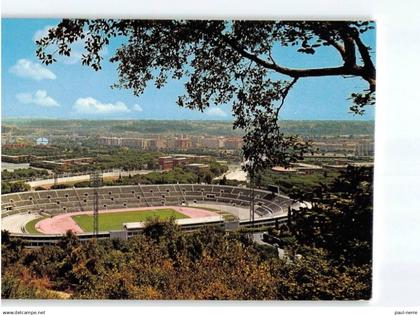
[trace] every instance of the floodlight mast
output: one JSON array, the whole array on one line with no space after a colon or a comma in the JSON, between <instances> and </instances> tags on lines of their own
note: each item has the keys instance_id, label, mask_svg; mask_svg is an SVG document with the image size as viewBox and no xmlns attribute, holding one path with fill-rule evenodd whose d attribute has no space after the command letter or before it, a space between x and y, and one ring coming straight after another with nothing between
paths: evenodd
<instances>
[{"instance_id":1,"label":"floodlight mast","mask_svg":"<svg viewBox=\"0 0 420 315\"><path fill-rule=\"evenodd\" d=\"M94 217L93 224L93 230L94 238L96 239L98 235L99 229L99 222L98 218L99 212L99 197L98 188L101 187L102 183L102 175L101 171L97 170L94 170L90 175L90 179L91 187L93 187L93 219Z\"/></svg>"},{"instance_id":2,"label":"floodlight mast","mask_svg":"<svg viewBox=\"0 0 420 315\"><path fill-rule=\"evenodd\" d=\"M252 225L254 225L255 215L255 186L253 173L250 178L251 194L250 212L250 220L252 223Z\"/></svg>"},{"instance_id":3,"label":"floodlight mast","mask_svg":"<svg viewBox=\"0 0 420 315\"><path fill-rule=\"evenodd\" d=\"M245 162L249 167L250 186L251 190L251 196L250 209L250 213L249 217L253 227L254 224L255 216L255 186L254 188L255 182L255 171L253 167L255 161L249 160Z\"/></svg>"},{"instance_id":4,"label":"floodlight mast","mask_svg":"<svg viewBox=\"0 0 420 315\"><path fill-rule=\"evenodd\" d=\"M59 176L57 172L55 170L54 172L54 183L55 189L58 187L56 187L58 184L58 178Z\"/></svg>"}]
</instances>

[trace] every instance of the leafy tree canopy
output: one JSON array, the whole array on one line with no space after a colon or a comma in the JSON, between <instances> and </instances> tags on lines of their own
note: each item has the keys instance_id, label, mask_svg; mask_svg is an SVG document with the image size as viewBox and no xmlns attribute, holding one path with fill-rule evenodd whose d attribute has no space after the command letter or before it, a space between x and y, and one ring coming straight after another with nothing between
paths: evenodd
<instances>
[{"instance_id":1,"label":"leafy tree canopy","mask_svg":"<svg viewBox=\"0 0 420 315\"><path fill-rule=\"evenodd\" d=\"M312 208L303 208L298 211L292 211L290 226L292 233L302 245L310 245L328 250L332 259L338 262L358 266L372 264L372 237L373 215L373 169L366 167L349 167L329 185L321 185L312 191L304 194L296 192L294 197L311 202Z\"/></svg>"},{"instance_id":2,"label":"leafy tree canopy","mask_svg":"<svg viewBox=\"0 0 420 315\"><path fill-rule=\"evenodd\" d=\"M208 300L212 299L237 300L273 300L366 299L370 297L370 270L364 266L338 266L329 260L324 250L311 248L302 248L303 255L280 259L275 249L255 244L247 237L238 233L227 233L210 227L190 233L183 233L174 222L162 222L150 220L143 234L126 240L104 240L88 242L78 240L76 236L70 233L59 243L35 249L23 249L22 245L11 239L3 231L2 248L2 298L45 298L104 299L162 299Z\"/></svg>"},{"instance_id":3,"label":"leafy tree canopy","mask_svg":"<svg viewBox=\"0 0 420 315\"><path fill-rule=\"evenodd\" d=\"M147 85L152 81L158 89L163 87L169 78L176 79L186 78L185 93L177 99L178 105L188 108L203 111L211 105L232 103L235 120L234 127L244 129L244 156L249 162L246 167L250 171L257 171L275 164L286 165L301 158L308 148L308 144L296 137L283 135L278 120L279 112L289 91L301 78L327 76L353 76L362 78L368 85L367 90L352 93L353 104L350 108L353 112L362 114L365 105L373 104L376 84L375 77L375 67L370 55L370 47L363 43L360 35L374 27L371 22L285 21L160 20L105 20L65 19L49 31L48 35L37 41L37 55L46 65L56 61L53 51L64 56L70 56L72 43L83 41L86 46L81 63L100 71L103 57L101 53L113 38L120 37L126 40L109 60L118 64L118 80L112 87L130 89L138 96L143 93ZM331 67L300 69L293 69L280 64L273 56L273 51L277 45L297 47L297 53L314 54L322 46L330 47L339 53L343 63ZM361 63L357 60L360 55Z\"/></svg>"}]
</instances>

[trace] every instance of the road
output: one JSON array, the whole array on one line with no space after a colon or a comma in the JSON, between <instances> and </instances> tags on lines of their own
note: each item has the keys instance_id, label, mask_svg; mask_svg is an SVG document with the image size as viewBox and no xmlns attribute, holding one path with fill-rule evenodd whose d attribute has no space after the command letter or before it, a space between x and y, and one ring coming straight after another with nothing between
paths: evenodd
<instances>
[{"instance_id":1,"label":"road","mask_svg":"<svg viewBox=\"0 0 420 315\"><path fill-rule=\"evenodd\" d=\"M247 181L248 181L247 177L247 173L243 171L240 164L229 164L228 166L229 168L227 172L216 178L214 179L222 179L224 175L225 177L226 175L226 179L230 180Z\"/></svg>"}]
</instances>

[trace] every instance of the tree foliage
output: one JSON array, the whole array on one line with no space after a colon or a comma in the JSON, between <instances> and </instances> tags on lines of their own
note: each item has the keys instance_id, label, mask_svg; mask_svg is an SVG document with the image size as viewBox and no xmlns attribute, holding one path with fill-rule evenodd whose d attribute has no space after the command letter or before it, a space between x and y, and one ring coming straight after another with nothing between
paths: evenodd
<instances>
[{"instance_id":1,"label":"tree foliage","mask_svg":"<svg viewBox=\"0 0 420 315\"><path fill-rule=\"evenodd\" d=\"M13 193L18 192L29 191L31 187L29 185L22 181L10 182L2 181L1 186L1 192L2 194Z\"/></svg>"},{"instance_id":2,"label":"tree foliage","mask_svg":"<svg viewBox=\"0 0 420 315\"><path fill-rule=\"evenodd\" d=\"M372 259L373 200L373 172L372 168L350 166L329 185L320 185L311 192L297 195L294 197L311 202L312 207L293 212L291 218L291 232L301 244L326 249L332 259L339 263L358 266L365 265L371 265Z\"/></svg>"},{"instance_id":3,"label":"tree foliage","mask_svg":"<svg viewBox=\"0 0 420 315\"><path fill-rule=\"evenodd\" d=\"M25 169L16 169L12 171L9 171L6 169L1 172L1 178L3 181L8 180L18 180L23 179L34 178L43 176L47 176L49 174L47 170L42 170L36 169L29 168Z\"/></svg>"},{"instance_id":4,"label":"tree foliage","mask_svg":"<svg viewBox=\"0 0 420 315\"><path fill-rule=\"evenodd\" d=\"M212 228L208 228L191 233L182 233L177 225L172 222L150 221L143 234L128 240L114 240L82 242L70 233L58 244L35 249L24 249L9 239L2 243L2 298L55 298L60 297L80 299L190 299L270 300L277 299L286 300L303 299L307 300L330 299L365 299L369 297L370 282L366 280L366 271L361 268L350 267L340 268L331 262L323 250L307 249L303 258L278 258L276 250L255 244L242 234L228 233ZM45 296L49 293L55 296Z\"/></svg>"},{"instance_id":5,"label":"tree foliage","mask_svg":"<svg viewBox=\"0 0 420 315\"><path fill-rule=\"evenodd\" d=\"M234 127L245 130L244 157L251 162L245 167L253 172L274 164L285 165L300 158L309 145L298 138L284 135L278 121L280 111L289 92L301 78L327 76L358 76L368 84L368 90L352 93L353 105L349 108L356 113L363 113L363 106L374 103L376 83L374 63L370 54L370 47L363 43L361 35L374 27L372 22L285 21L159 20L105 20L65 19L49 30L48 35L38 40L37 56L47 65L57 61L53 51L63 56L71 56L72 44L83 41L85 48L81 63L100 71L103 51L113 38L122 38L123 42L109 61L117 63L119 79L112 87L131 89L135 95L139 96L152 81L157 88L163 87L169 79L185 79L185 94L178 98L177 105L203 111L211 105L232 103L235 120ZM293 69L281 64L273 57L278 46L294 46L300 54L314 54L322 46L334 49L341 56L342 64L324 68ZM357 60L360 55L361 63Z\"/></svg>"}]
</instances>

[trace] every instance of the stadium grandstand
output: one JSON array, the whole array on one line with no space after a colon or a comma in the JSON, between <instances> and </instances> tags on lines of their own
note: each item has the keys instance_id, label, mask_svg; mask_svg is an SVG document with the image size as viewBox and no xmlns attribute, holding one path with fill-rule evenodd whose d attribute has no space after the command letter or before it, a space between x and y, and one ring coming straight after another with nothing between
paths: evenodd
<instances>
[{"instance_id":1,"label":"stadium grandstand","mask_svg":"<svg viewBox=\"0 0 420 315\"><path fill-rule=\"evenodd\" d=\"M237 222L237 226L260 226L264 224L272 224L280 219L286 219L289 206L296 208L296 204L288 197L279 193L258 189L254 189L254 205L255 219L250 221L250 209L253 191L247 188L219 185L193 184L165 184L160 185L103 186L98 188L100 213L124 212L142 209L172 208L186 215L176 223L186 230L196 228L205 225L215 225L228 226L228 223ZM27 230L28 223L45 219L68 217L81 213L91 214L94 197L94 188L71 188L69 189L22 192L2 195L1 211L2 219L2 230L8 230L12 235L37 245L57 241L64 233L34 233ZM124 238L137 234L143 225L132 222L125 222L119 231L101 231L97 237L110 238L114 235ZM79 239L87 239L92 238L92 233L79 231ZM213 215L202 215L203 211L211 212ZM195 212L201 212L200 216L194 216ZM196 218L188 221L184 218Z\"/></svg>"}]
</instances>

